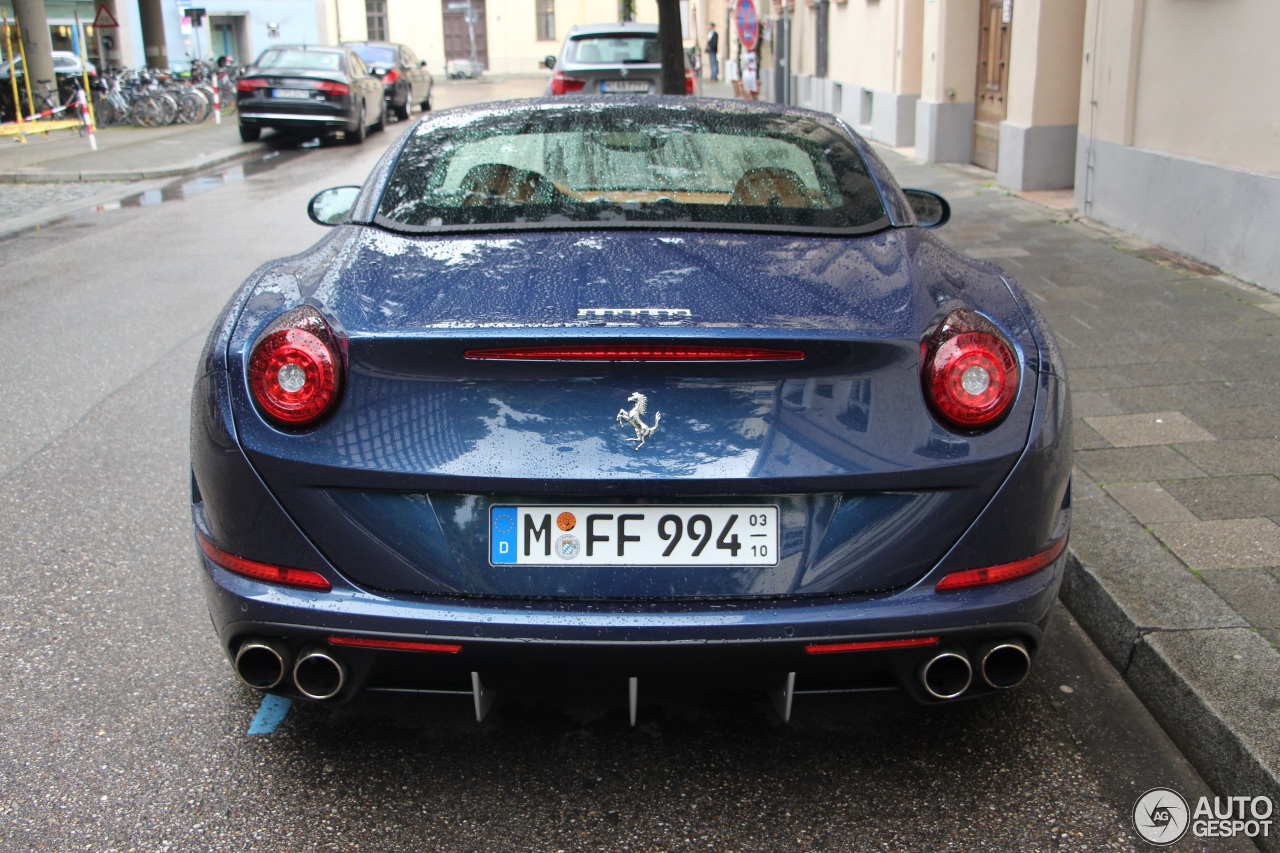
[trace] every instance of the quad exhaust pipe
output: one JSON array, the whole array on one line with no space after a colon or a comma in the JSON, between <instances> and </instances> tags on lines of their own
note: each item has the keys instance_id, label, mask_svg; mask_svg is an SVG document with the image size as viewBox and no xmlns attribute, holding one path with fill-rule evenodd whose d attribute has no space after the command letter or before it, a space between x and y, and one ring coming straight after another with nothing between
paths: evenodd
<instances>
[{"instance_id":1,"label":"quad exhaust pipe","mask_svg":"<svg viewBox=\"0 0 1280 853\"><path fill-rule=\"evenodd\" d=\"M290 673L291 654L286 644L274 639L253 638L243 642L236 652L234 660L235 672L242 682L253 689L267 691L280 687ZM320 647L312 647L305 650L293 664L291 673L294 685L301 694L316 701L334 698L348 682L347 667Z\"/></svg>"},{"instance_id":2,"label":"quad exhaust pipe","mask_svg":"<svg viewBox=\"0 0 1280 853\"><path fill-rule=\"evenodd\" d=\"M288 652L286 647L277 641L264 639L250 639L241 644L234 657L234 668L237 675L247 686L259 690L270 690L278 686L284 679L287 669Z\"/></svg>"},{"instance_id":3,"label":"quad exhaust pipe","mask_svg":"<svg viewBox=\"0 0 1280 853\"><path fill-rule=\"evenodd\" d=\"M957 648L940 652L925 662L920 668L920 679L926 691L935 698L941 700L948 700L956 698L963 694L971 686L973 673L971 664L965 653Z\"/></svg>"},{"instance_id":4,"label":"quad exhaust pipe","mask_svg":"<svg viewBox=\"0 0 1280 853\"><path fill-rule=\"evenodd\" d=\"M343 663L320 648L312 648L303 652L294 666L293 676L296 687L306 697L317 700L331 699L341 691L347 681L347 670Z\"/></svg>"},{"instance_id":5,"label":"quad exhaust pipe","mask_svg":"<svg viewBox=\"0 0 1280 853\"><path fill-rule=\"evenodd\" d=\"M1015 687L1027 678L1031 665L1031 657L1024 643L1016 638L986 642L979 647L977 657L979 674L983 683L994 689L1001 690ZM963 649L951 648L939 652L922 664L919 671L920 681L927 693L935 699L944 700L956 699L970 689L974 679L974 667Z\"/></svg>"},{"instance_id":6,"label":"quad exhaust pipe","mask_svg":"<svg viewBox=\"0 0 1280 853\"><path fill-rule=\"evenodd\" d=\"M1012 639L989 643L980 650L980 669L984 682L989 686L996 689L1009 689L1019 684L1030 674L1031 658L1024 644L1020 640Z\"/></svg>"}]
</instances>

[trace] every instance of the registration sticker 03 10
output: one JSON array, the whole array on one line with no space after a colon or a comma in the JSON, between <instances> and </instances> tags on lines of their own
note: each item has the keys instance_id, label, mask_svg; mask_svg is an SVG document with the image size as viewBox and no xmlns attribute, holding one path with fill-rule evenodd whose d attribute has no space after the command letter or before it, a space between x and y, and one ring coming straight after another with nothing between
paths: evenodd
<instances>
[{"instance_id":1,"label":"registration sticker 03 10","mask_svg":"<svg viewBox=\"0 0 1280 853\"><path fill-rule=\"evenodd\" d=\"M491 564L498 565L658 566L776 566L779 552L779 510L774 505L588 506L539 506L493 506L490 511Z\"/></svg>"}]
</instances>

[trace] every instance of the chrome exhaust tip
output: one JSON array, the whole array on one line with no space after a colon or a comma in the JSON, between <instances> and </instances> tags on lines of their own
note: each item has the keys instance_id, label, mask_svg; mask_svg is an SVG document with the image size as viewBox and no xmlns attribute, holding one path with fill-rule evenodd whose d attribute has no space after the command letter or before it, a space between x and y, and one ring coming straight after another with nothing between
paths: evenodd
<instances>
[{"instance_id":1,"label":"chrome exhaust tip","mask_svg":"<svg viewBox=\"0 0 1280 853\"><path fill-rule=\"evenodd\" d=\"M1020 640L1013 639L996 642L985 648L982 655L980 669L984 682L992 688L1007 689L1018 685L1026 678L1030 671L1031 661L1030 655L1025 646Z\"/></svg>"},{"instance_id":2,"label":"chrome exhaust tip","mask_svg":"<svg viewBox=\"0 0 1280 853\"><path fill-rule=\"evenodd\" d=\"M241 644L236 653L234 660L234 668L237 675L244 684L256 690L269 690L275 688L283 681L286 671L286 661L287 651L283 645L274 641L261 639L250 639Z\"/></svg>"},{"instance_id":3,"label":"chrome exhaust tip","mask_svg":"<svg viewBox=\"0 0 1280 853\"><path fill-rule=\"evenodd\" d=\"M324 651L312 648L301 655L294 667L293 678L297 689L306 697L317 700L326 700L334 697L342 690L347 678L346 668L341 662Z\"/></svg>"},{"instance_id":4,"label":"chrome exhaust tip","mask_svg":"<svg viewBox=\"0 0 1280 853\"><path fill-rule=\"evenodd\" d=\"M926 691L935 698L941 700L948 700L956 698L963 694L971 685L973 673L971 663L961 650L950 650L938 653L922 665L920 672L920 680Z\"/></svg>"}]
</instances>

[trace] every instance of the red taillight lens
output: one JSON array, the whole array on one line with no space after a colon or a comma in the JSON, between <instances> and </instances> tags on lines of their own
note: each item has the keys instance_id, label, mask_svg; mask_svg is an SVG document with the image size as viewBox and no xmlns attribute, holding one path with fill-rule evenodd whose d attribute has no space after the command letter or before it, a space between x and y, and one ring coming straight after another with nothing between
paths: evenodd
<instances>
[{"instance_id":1,"label":"red taillight lens","mask_svg":"<svg viewBox=\"0 0 1280 853\"><path fill-rule=\"evenodd\" d=\"M315 87L320 91L327 94L337 96L347 96L350 92L350 88L347 84L331 81L322 81Z\"/></svg>"},{"instance_id":2,"label":"red taillight lens","mask_svg":"<svg viewBox=\"0 0 1280 853\"><path fill-rule=\"evenodd\" d=\"M339 398L342 372L334 337L322 317L314 309L304 306L285 313L269 326L252 348L248 368L248 379L252 396L267 416L281 424L297 427L312 424L327 414Z\"/></svg>"},{"instance_id":3,"label":"red taillight lens","mask_svg":"<svg viewBox=\"0 0 1280 853\"><path fill-rule=\"evenodd\" d=\"M1007 414L1016 395L1019 382L1019 367L1013 348L993 324L974 312L963 309L951 312L924 348L922 378L925 397L936 414L949 425L968 430L992 427Z\"/></svg>"},{"instance_id":4,"label":"red taillight lens","mask_svg":"<svg viewBox=\"0 0 1280 853\"><path fill-rule=\"evenodd\" d=\"M312 571L273 565L252 560L228 553L218 548L201 534L197 534L197 540L201 549L211 561L233 573L257 580L316 591L327 592L331 589L330 583L324 576Z\"/></svg>"},{"instance_id":5,"label":"red taillight lens","mask_svg":"<svg viewBox=\"0 0 1280 853\"><path fill-rule=\"evenodd\" d=\"M399 78L398 70L393 68L386 71L382 77L383 83L395 83Z\"/></svg>"},{"instance_id":6,"label":"red taillight lens","mask_svg":"<svg viewBox=\"0 0 1280 853\"><path fill-rule=\"evenodd\" d=\"M265 88L269 85L266 79L249 77L240 79L236 85L238 92L247 93Z\"/></svg>"},{"instance_id":7,"label":"red taillight lens","mask_svg":"<svg viewBox=\"0 0 1280 853\"><path fill-rule=\"evenodd\" d=\"M582 90L585 86L587 81L584 79L567 76L562 72L554 72L551 79L551 91L553 95L561 95Z\"/></svg>"},{"instance_id":8,"label":"red taillight lens","mask_svg":"<svg viewBox=\"0 0 1280 853\"><path fill-rule=\"evenodd\" d=\"M686 86L686 95L694 95L696 85L694 73L692 69L685 69L684 73Z\"/></svg>"},{"instance_id":9,"label":"red taillight lens","mask_svg":"<svg viewBox=\"0 0 1280 853\"><path fill-rule=\"evenodd\" d=\"M941 592L1003 582L1025 577L1050 566L1061 555L1067 544L1065 536L1047 550L1037 555L1008 563L956 572L947 575L936 585L935 590Z\"/></svg>"}]
</instances>

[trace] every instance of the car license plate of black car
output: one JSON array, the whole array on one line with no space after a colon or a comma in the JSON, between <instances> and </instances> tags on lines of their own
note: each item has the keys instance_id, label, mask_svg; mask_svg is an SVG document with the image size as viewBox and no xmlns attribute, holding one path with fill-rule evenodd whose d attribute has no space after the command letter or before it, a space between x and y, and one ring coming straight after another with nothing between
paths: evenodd
<instances>
[{"instance_id":1,"label":"car license plate of black car","mask_svg":"<svg viewBox=\"0 0 1280 853\"><path fill-rule=\"evenodd\" d=\"M653 506L511 505L490 508L491 563L497 565L658 566L771 566L777 564L779 548L779 510L772 505Z\"/></svg>"},{"instance_id":2,"label":"car license plate of black car","mask_svg":"<svg viewBox=\"0 0 1280 853\"><path fill-rule=\"evenodd\" d=\"M641 80L607 80L601 82L601 91L605 93L647 93L649 90L649 85L647 81Z\"/></svg>"},{"instance_id":3,"label":"car license plate of black car","mask_svg":"<svg viewBox=\"0 0 1280 853\"><path fill-rule=\"evenodd\" d=\"M308 90L300 89L275 88L273 91L273 97L284 99L309 99L312 93Z\"/></svg>"}]
</instances>

